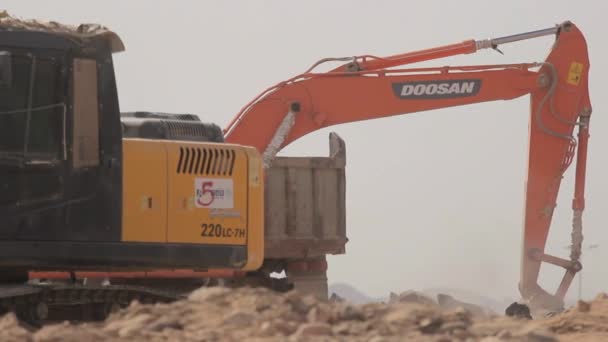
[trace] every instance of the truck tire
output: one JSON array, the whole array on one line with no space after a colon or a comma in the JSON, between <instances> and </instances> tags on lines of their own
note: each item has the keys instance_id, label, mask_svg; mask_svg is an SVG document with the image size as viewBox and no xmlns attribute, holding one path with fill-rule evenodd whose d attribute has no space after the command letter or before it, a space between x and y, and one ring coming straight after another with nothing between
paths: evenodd
<instances>
[{"instance_id":1,"label":"truck tire","mask_svg":"<svg viewBox=\"0 0 608 342\"><path fill-rule=\"evenodd\" d=\"M323 301L328 300L328 290L327 265L324 257L320 258L299 260L288 265L286 274L288 279L294 286L294 290L304 295L313 295L318 299Z\"/></svg>"}]
</instances>

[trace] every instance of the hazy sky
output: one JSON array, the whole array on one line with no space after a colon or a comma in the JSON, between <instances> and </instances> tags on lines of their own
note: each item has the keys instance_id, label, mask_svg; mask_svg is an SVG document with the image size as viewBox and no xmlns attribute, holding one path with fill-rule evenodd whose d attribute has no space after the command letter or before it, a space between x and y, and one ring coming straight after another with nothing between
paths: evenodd
<instances>
[{"instance_id":1,"label":"hazy sky","mask_svg":"<svg viewBox=\"0 0 608 342\"><path fill-rule=\"evenodd\" d=\"M203 120L225 126L243 105L265 88L298 73L320 58L364 54L387 55L473 39L489 38L549 27L570 19L586 33L591 62L590 88L593 107L588 172L588 206L584 218L585 245L599 243L600 247L583 256L586 297L608 289L608 275L604 261L608 259L608 234L605 215L608 192L608 153L601 150L608 145L607 98L601 75L607 75L608 62L602 1L575 2L567 1L322 1L62 1L4 0L2 6L14 15L72 23L97 22L110 27L124 39L126 51L115 56L121 111L142 110L198 113ZM348 282L373 295L384 295L390 291L446 286L461 288L493 296L517 298L529 110L527 96L513 101L489 103L420 113L332 127L306 136L288 147L281 155L322 156L328 154L328 132L334 131L347 141L347 255L330 257L330 282ZM505 56L489 51L430 63L437 66L543 61L554 38L550 37L502 47ZM549 242L548 251L567 258L570 235L572 175L569 171L563 184ZM543 282L551 291L557 287L563 270L547 266L543 271ZM576 294L576 282L570 293Z\"/></svg>"}]
</instances>

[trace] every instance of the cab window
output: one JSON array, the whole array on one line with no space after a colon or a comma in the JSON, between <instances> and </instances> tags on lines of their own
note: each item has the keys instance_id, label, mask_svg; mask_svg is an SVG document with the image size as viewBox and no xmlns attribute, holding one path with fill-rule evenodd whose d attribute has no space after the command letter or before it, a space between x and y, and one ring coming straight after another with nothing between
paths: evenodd
<instances>
[{"instance_id":1,"label":"cab window","mask_svg":"<svg viewBox=\"0 0 608 342\"><path fill-rule=\"evenodd\" d=\"M59 159L62 154L63 129L65 113L65 106L63 102L65 91L65 84L61 74L61 63L57 59L26 54L10 53L0 50L0 107L0 156L8 156L26 158Z\"/></svg>"}]
</instances>

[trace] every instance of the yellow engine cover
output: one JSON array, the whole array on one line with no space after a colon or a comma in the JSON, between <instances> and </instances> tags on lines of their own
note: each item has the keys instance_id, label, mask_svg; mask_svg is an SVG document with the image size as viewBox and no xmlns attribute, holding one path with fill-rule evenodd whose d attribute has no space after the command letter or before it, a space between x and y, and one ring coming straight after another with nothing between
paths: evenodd
<instances>
[{"instance_id":1,"label":"yellow engine cover","mask_svg":"<svg viewBox=\"0 0 608 342\"><path fill-rule=\"evenodd\" d=\"M247 262L233 267L244 270L253 270L259 268L263 262L264 220L263 170L260 156L254 148L229 144L139 139L123 139L123 216L122 241L149 243L247 246Z\"/></svg>"}]
</instances>

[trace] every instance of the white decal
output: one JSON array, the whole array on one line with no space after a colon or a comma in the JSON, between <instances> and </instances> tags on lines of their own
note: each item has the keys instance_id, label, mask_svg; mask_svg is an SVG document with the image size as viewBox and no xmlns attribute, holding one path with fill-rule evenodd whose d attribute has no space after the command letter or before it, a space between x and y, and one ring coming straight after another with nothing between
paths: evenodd
<instances>
[{"instance_id":1,"label":"white decal","mask_svg":"<svg viewBox=\"0 0 608 342\"><path fill-rule=\"evenodd\" d=\"M457 98L461 97L474 96L480 92L482 80L478 79L465 79L463 80L447 80L429 81L407 82L393 83L392 86L394 94L401 99L426 99Z\"/></svg>"},{"instance_id":2,"label":"white decal","mask_svg":"<svg viewBox=\"0 0 608 342\"><path fill-rule=\"evenodd\" d=\"M231 179L195 178L195 206L198 208L232 209L234 207L234 203L233 180Z\"/></svg>"}]
</instances>

